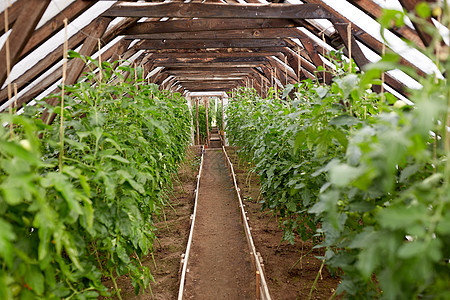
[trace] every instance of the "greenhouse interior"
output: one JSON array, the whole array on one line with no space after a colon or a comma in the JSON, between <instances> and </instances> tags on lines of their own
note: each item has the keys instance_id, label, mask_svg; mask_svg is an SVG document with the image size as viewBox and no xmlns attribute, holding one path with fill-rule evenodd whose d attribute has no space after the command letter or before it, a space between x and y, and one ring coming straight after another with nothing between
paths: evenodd
<instances>
[{"instance_id":1,"label":"greenhouse interior","mask_svg":"<svg viewBox=\"0 0 450 300\"><path fill-rule=\"evenodd\" d=\"M276 299L450 299L450 86L448 82L450 5L447 0L163 0L0 0L0 171L0 300L27 299Z\"/></svg>"}]
</instances>

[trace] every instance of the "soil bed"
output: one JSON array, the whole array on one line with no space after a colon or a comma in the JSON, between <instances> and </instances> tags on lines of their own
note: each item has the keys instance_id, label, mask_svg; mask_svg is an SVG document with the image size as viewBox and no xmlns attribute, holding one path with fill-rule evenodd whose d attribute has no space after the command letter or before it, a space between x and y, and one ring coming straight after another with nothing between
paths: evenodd
<instances>
[{"instance_id":1,"label":"soil bed","mask_svg":"<svg viewBox=\"0 0 450 300\"><path fill-rule=\"evenodd\" d=\"M233 184L224 160L224 156L221 150L211 150L206 151L204 159L204 165L200 181L199 194L197 205L197 215L194 228L193 241L188 266L189 271L186 275L185 299L205 300L210 299L255 299L255 281L250 260L250 256L240 219L238 202L233 188Z\"/></svg>"}]
</instances>

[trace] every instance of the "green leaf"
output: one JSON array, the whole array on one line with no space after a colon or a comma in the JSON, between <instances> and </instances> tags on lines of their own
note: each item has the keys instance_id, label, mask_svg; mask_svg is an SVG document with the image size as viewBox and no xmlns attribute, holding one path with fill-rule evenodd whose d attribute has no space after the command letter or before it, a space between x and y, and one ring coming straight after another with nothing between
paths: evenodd
<instances>
[{"instance_id":1,"label":"green leaf","mask_svg":"<svg viewBox=\"0 0 450 300\"><path fill-rule=\"evenodd\" d=\"M406 242L399 248L398 255L400 258L407 259L416 256L423 256L424 253L427 248L427 244L425 242L421 241L414 241L412 242Z\"/></svg>"},{"instance_id":2,"label":"green leaf","mask_svg":"<svg viewBox=\"0 0 450 300\"><path fill-rule=\"evenodd\" d=\"M417 13L420 17L425 19L430 17L431 15L431 9L429 5L425 2L421 2L416 5L415 9Z\"/></svg>"},{"instance_id":3,"label":"green leaf","mask_svg":"<svg viewBox=\"0 0 450 300\"><path fill-rule=\"evenodd\" d=\"M29 270L25 273L24 280L25 284L26 284L38 295L43 295L44 291L44 285L45 279L43 274L39 269L37 266L32 265L27 269Z\"/></svg>"},{"instance_id":4,"label":"green leaf","mask_svg":"<svg viewBox=\"0 0 450 300\"><path fill-rule=\"evenodd\" d=\"M8 267L12 268L13 260L13 245L12 243L16 238L13 228L10 224L1 218L0 219L0 255L4 260L4 261Z\"/></svg>"},{"instance_id":5,"label":"green leaf","mask_svg":"<svg viewBox=\"0 0 450 300\"><path fill-rule=\"evenodd\" d=\"M130 161L118 155L105 155L101 157L106 158L107 158L118 161L123 163L128 164L130 163Z\"/></svg>"},{"instance_id":6,"label":"green leaf","mask_svg":"<svg viewBox=\"0 0 450 300\"><path fill-rule=\"evenodd\" d=\"M328 93L328 89L324 87L320 86L315 89L315 90L317 94L318 94L321 99L323 99L326 95Z\"/></svg>"},{"instance_id":7,"label":"green leaf","mask_svg":"<svg viewBox=\"0 0 450 300\"><path fill-rule=\"evenodd\" d=\"M352 116L348 115L340 115L330 120L329 125L344 126L353 126L361 122L356 118Z\"/></svg>"},{"instance_id":8,"label":"green leaf","mask_svg":"<svg viewBox=\"0 0 450 300\"><path fill-rule=\"evenodd\" d=\"M69 59L78 58L82 59L83 58L78 52L71 50L69 50L68 53L68 57Z\"/></svg>"},{"instance_id":9,"label":"green leaf","mask_svg":"<svg viewBox=\"0 0 450 300\"><path fill-rule=\"evenodd\" d=\"M358 256L358 260L357 265L363 277L363 278L368 279L372 276L372 274L377 266L380 264L380 258L379 251L378 247L377 247L372 244L374 242L369 242L369 246L361 251Z\"/></svg>"},{"instance_id":10,"label":"green leaf","mask_svg":"<svg viewBox=\"0 0 450 300\"><path fill-rule=\"evenodd\" d=\"M361 168L353 167L347 164L343 164L341 163L336 165L335 165L331 168L329 172L330 176L330 182L339 187L343 187L348 185L362 174L362 172Z\"/></svg>"}]
</instances>

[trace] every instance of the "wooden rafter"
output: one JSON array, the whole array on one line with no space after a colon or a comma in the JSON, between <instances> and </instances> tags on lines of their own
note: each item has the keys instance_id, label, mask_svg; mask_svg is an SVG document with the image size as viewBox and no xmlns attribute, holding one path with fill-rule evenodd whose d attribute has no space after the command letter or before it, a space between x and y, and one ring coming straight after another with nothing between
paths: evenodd
<instances>
[{"instance_id":1,"label":"wooden rafter","mask_svg":"<svg viewBox=\"0 0 450 300\"><path fill-rule=\"evenodd\" d=\"M282 39L274 38L276 39L243 39L221 40L187 40L182 43L175 40L160 41L148 40L142 42L136 49L194 49L217 48L263 48L284 47L288 45L286 41Z\"/></svg>"},{"instance_id":2,"label":"wooden rafter","mask_svg":"<svg viewBox=\"0 0 450 300\"><path fill-rule=\"evenodd\" d=\"M425 46L429 46L431 44L432 40L433 39L431 35L426 32L420 25L415 22L412 22L417 33ZM405 10L411 13L416 14L415 7L421 2L425 2L422 0L399 0ZM433 24L431 18L427 18L427 21L431 24ZM435 2L433 1L425 1L428 2Z\"/></svg>"},{"instance_id":3,"label":"wooden rafter","mask_svg":"<svg viewBox=\"0 0 450 300\"><path fill-rule=\"evenodd\" d=\"M64 25L63 21L66 17L69 22L75 19L83 13L89 8L95 4L95 1L90 1L76 0L54 17L46 22L43 26L39 27L33 34L27 43L20 56L22 58L27 55L41 45L58 31L62 29Z\"/></svg>"},{"instance_id":4,"label":"wooden rafter","mask_svg":"<svg viewBox=\"0 0 450 300\"><path fill-rule=\"evenodd\" d=\"M14 3L8 7L8 27L11 28L20 14L24 7L26 0L22 0ZM5 11L4 11L0 13L0 35L3 35L5 32Z\"/></svg>"},{"instance_id":5,"label":"wooden rafter","mask_svg":"<svg viewBox=\"0 0 450 300\"><path fill-rule=\"evenodd\" d=\"M352 23L352 28L351 28L353 36L359 41L361 42L370 49L380 55L382 54L383 43L379 41L371 35L361 28L356 25L357 24ZM347 18L327 5L321 0L304 0L305 2L312 3L319 3L325 7L326 7L329 12L333 15L334 19L334 23L342 23L346 25L351 23ZM400 60L401 64L415 68L415 69L419 75L423 76L427 75L423 71L418 68L402 57Z\"/></svg>"},{"instance_id":6,"label":"wooden rafter","mask_svg":"<svg viewBox=\"0 0 450 300\"><path fill-rule=\"evenodd\" d=\"M99 18L94 21L95 25L92 30L86 38L79 52L82 55L86 56L90 56L96 51L98 44L98 39L102 37L106 30L111 20L107 18ZM71 65L67 68L66 84L69 85L76 83L83 70L85 63L80 58L76 58L71 61ZM52 123L55 116L54 114L48 115L48 111L42 115L43 120ZM56 98L52 98L47 100L46 102L51 105L56 105L60 101Z\"/></svg>"},{"instance_id":7,"label":"wooden rafter","mask_svg":"<svg viewBox=\"0 0 450 300\"><path fill-rule=\"evenodd\" d=\"M383 8L372 0L349 0L350 4L351 3L363 11L363 12L376 19L382 16L383 12ZM394 32L412 42L416 44L420 49L425 49L425 46L416 31L407 26L404 26L400 28L393 28L393 32Z\"/></svg>"},{"instance_id":8,"label":"wooden rafter","mask_svg":"<svg viewBox=\"0 0 450 300\"><path fill-rule=\"evenodd\" d=\"M180 19L178 20L172 20L163 22L157 21L142 22L129 27L120 34L127 35L135 35L153 33L191 32L209 30L252 29L273 28L294 27L295 23L290 20L284 19L246 19L242 20L230 19Z\"/></svg>"},{"instance_id":9,"label":"wooden rafter","mask_svg":"<svg viewBox=\"0 0 450 300\"><path fill-rule=\"evenodd\" d=\"M282 18L287 19L324 19L331 18L331 14L320 5L312 4L260 4L256 5L250 4L231 4L199 3L180 3L176 2L168 3L142 3L144 2L136 3L118 2L111 8L104 13L104 16L113 17L154 17L161 18L165 17L174 18L222 18L245 19L278 19Z\"/></svg>"},{"instance_id":10,"label":"wooden rafter","mask_svg":"<svg viewBox=\"0 0 450 300\"><path fill-rule=\"evenodd\" d=\"M23 4L20 14L17 18L12 28L9 38L10 63L11 69L18 61L21 53L36 27L50 2L50 0L27 0L27 2ZM6 43L0 51L0 86L2 86L6 79L7 75L6 60L7 58Z\"/></svg>"},{"instance_id":11,"label":"wooden rafter","mask_svg":"<svg viewBox=\"0 0 450 300\"><path fill-rule=\"evenodd\" d=\"M366 57L357 43L353 35L351 36L352 48L352 57L360 69L364 69L362 68L371 62L366 58ZM396 90L406 96L405 89L405 85L387 73L386 72L385 77L386 83L388 84ZM341 36L347 48L349 47L348 42L347 25L338 22L334 25ZM380 93L381 89L375 86L373 89Z\"/></svg>"}]
</instances>

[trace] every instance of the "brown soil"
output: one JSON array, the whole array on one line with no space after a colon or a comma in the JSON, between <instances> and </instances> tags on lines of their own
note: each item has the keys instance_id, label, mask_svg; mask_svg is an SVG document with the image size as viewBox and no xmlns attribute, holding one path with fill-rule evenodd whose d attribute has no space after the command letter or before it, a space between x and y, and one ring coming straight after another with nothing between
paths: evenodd
<instances>
[{"instance_id":1,"label":"brown soil","mask_svg":"<svg viewBox=\"0 0 450 300\"><path fill-rule=\"evenodd\" d=\"M210 149L205 153L203 171L200 181L198 204L191 253L188 263L188 272L186 276L185 299L231 299L255 299L255 278L252 271L249 252L240 220L239 209L231 178L226 167L222 151Z\"/></svg>"},{"instance_id":2,"label":"brown soil","mask_svg":"<svg viewBox=\"0 0 450 300\"><path fill-rule=\"evenodd\" d=\"M313 245L311 241L303 242L298 239L294 245L282 240L283 233L278 224L278 217L269 211L261 211L261 204L257 203L260 196L259 179L257 175L248 173L248 164L240 163L233 147L227 147L227 152L234 166L238 182L249 219L249 225L252 229L252 234L257 252L261 253L265 267L265 275L272 298L277 300L308 299L312 286L318 274L319 278L312 293L311 299L331 299L339 282L339 278L334 278L324 266L320 275L319 272L322 262L314 256L324 255L319 249L312 249Z\"/></svg>"}]
</instances>

